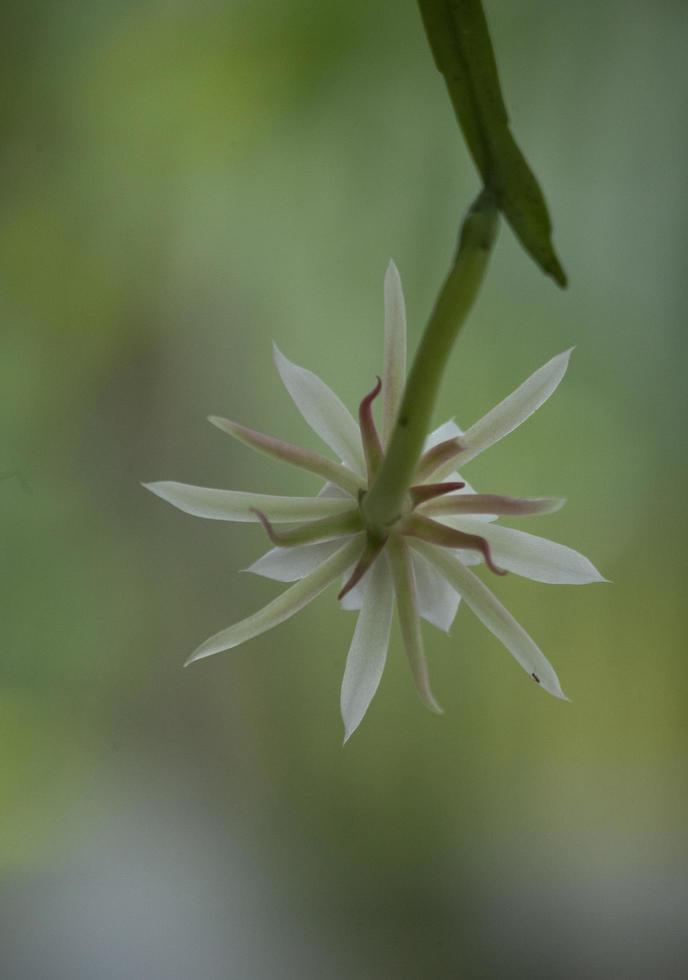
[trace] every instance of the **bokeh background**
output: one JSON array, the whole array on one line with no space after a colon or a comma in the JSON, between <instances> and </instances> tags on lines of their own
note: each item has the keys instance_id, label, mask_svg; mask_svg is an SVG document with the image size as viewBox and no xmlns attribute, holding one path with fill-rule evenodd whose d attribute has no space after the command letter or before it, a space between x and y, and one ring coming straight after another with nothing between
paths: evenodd
<instances>
[{"instance_id":1,"label":"bokeh background","mask_svg":"<svg viewBox=\"0 0 688 980\"><path fill-rule=\"evenodd\" d=\"M554 353L576 344L570 372L553 400L524 427L470 467L470 480L487 491L568 496L565 511L524 525L583 550L615 584L553 588L509 576L496 590L555 663L573 704L558 703L533 686L495 640L462 608L450 638L426 627L433 683L447 714L433 717L417 702L396 632L384 681L364 724L343 750L338 690L354 620L327 595L278 630L184 672L180 664L199 641L269 600L280 586L239 573L266 547L260 529L188 518L145 492L138 481L164 479L267 492L311 493L318 483L250 453L204 422L214 412L316 447L277 379L270 359L273 338L292 359L317 370L353 409L380 367L383 269L393 255L404 277L414 347L448 263L461 213L479 188L412 3L334 0L5 1L2 5L0 247L0 530L2 546L0 700L0 975L7 980L261 980L265 978L676 978L688 975L686 844L686 287L687 24L681 0L562 3L491 0L487 6L514 128L545 188L571 287L563 293L539 273L504 226L486 286L450 364L437 418L469 424Z\"/></svg>"}]
</instances>

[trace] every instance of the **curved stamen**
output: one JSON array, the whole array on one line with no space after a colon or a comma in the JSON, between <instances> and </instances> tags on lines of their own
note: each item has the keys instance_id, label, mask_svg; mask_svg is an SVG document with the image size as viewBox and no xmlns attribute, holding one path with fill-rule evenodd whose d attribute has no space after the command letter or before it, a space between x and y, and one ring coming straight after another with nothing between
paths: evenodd
<instances>
[{"instance_id":1,"label":"curved stamen","mask_svg":"<svg viewBox=\"0 0 688 980\"><path fill-rule=\"evenodd\" d=\"M402 529L402 533L442 547L456 549L477 550L481 552L488 568L497 575L507 575L506 571L498 567L493 561L490 546L487 540L479 535L469 534L441 524L428 518L414 514L408 517Z\"/></svg>"},{"instance_id":2,"label":"curved stamen","mask_svg":"<svg viewBox=\"0 0 688 980\"><path fill-rule=\"evenodd\" d=\"M463 445L457 437L452 437L426 451L421 457L416 470L415 479L418 483L425 482L440 469L447 470L448 464L452 463L463 449Z\"/></svg>"},{"instance_id":3,"label":"curved stamen","mask_svg":"<svg viewBox=\"0 0 688 980\"><path fill-rule=\"evenodd\" d=\"M466 485L464 481L456 481L431 484L427 484L416 486L412 486L409 491L412 501L413 508L439 497L465 488Z\"/></svg>"},{"instance_id":4,"label":"curved stamen","mask_svg":"<svg viewBox=\"0 0 688 980\"><path fill-rule=\"evenodd\" d=\"M534 515L553 512L559 510L565 502L562 498L545 497L541 498L516 498L502 495L484 494L463 494L459 496L438 500L432 500L424 510L425 514L431 515L490 514L518 516Z\"/></svg>"},{"instance_id":5,"label":"curved stamen","mask_svg":"<svg viewBox=\"0 0 688 980\"><path fill-rule=\"evenodd\" d=\"M277 532L265 513L255 508L250 508L256 515L272 543L278 547L287 547L329 540L348 534L354 533L362 529L362 522L358 511L350 511L332 518L326 518L309 522L302 525Z\"/></svg>"},{"instance_id":6,"label":"curved stamen","mask_svg":"<svg viewBox=\"0 0 688 980\"><path fill-rule=\"evenodd\" d=\"M386 538L381 538L373 537L369 535L364 549L348 580L344 584L337 597L339 601L345 596L356 586L373 564L380 553L386 542Z\"/></svg>"},{"instance_id":7,"label":"curved stamen","mask_svg":"<svg viewBox=\"0 0 688 980\"><path fill-rule=\"evenodd\" d=\"M376 385L361 401L359 407L359 422L368 475L369 485L383 457L383 451L372 413L372 403L381 391L382 386L381 377L377 376Z\"/></svg>"}]
</instances>

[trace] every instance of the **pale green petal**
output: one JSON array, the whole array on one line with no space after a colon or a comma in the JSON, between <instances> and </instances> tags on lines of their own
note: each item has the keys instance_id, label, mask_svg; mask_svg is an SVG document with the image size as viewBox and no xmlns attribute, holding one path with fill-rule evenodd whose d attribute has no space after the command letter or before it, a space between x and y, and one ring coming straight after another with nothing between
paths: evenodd
<instances>
[{"instance_id":1,"label":"pale green petal","mask_svg":"<svg viewBox=\"0 0 688 980\"><path fill-rule=\"evenodd\" d=\"M415 540L412 547L429 560L460 593L462 597L475 614L492 633L502 642L526 672L544 689L557 698L568 700L562 690L557 675L549 662L531 638L480 579L448 551Z\"/></svg>"},{"instance_id":2,"label":"pale green petal","mask_svg":"<svg viewBox=\"0 0 688 980\"><path fill-rule=\"evenodd\" d=\"M386 547L393 575L401 631L412 674L417 691L422 701L434 712L441 713L442 709L437 702L430 688L427 663L424 652L418 608L416 588L410 550L401 538L391 536Z\"/></svg>"},{"instance_id":3,"label":"pale green petal","mask_svg":"<svg viewBox=\"0 0 688 980\"><path fill-rule=\"evenodd\" d=\"M586 557L569 547L532 534L497 524L486 524L471 517L455 517L451 525L464 532L483 536L490 545L493 559L497 565L518 575L549 584L586 584L607 581Z\"/></svg>"},{"instance_id":4,"label":"pale green petal","mask_svg":"<svg viewBox=\"0 0 688 980\"><path fill-rule=\"evenodd\" d=\"M330 482L327 482L322 486L317 495L318 497L343 498L348 499L349 495L338 486Z\"/></svg>"},{"instance_id":5,"label":"pale green petal","mask_svg":"<svg viewBox=\"0 0 688 980\"><path fill-rule=\"evenodd\" d=\"M547 497L512 497L503 495L471 493L467 495L464 488L462 495L456 492L435 497L420 504L421 513L436 519L442 516L457 516L480 517L487 514L491 516L495 515L519 517L524 516L536 516L553 513L561 509L566 502L563 498Z\"/></svg>"},{"instance_id":6,"label":"pale green petal","mask_svg":"<svg viewBox=\"0 0 688 980\"><path fill-rule=\"evenodd\" d=\"M312 572L287 590L258 612L211 637L198 647L186 661L186 665L214 654L231 649L275 627L302 609L332 583L356 557L361 547L359 540L353 540L349 542Z\"/></svg>"},{"instance_id":7,"label":"pale green petal","mask_svg":"<svg viewBox=\"0 0 688 980\"><path fill-rule=\"evenodd\" d=\"M463 466L519 426L543 404L557 388L567 369L572 348L556 356L535 372L513 392L463 434L461 440L465 448L458 456L459 466Z\"/></svg>"},{"instance_id":8,"label":"pale green petal","mask_svg":"<svg viewBox=\"0 0 688 980\"><path fill-rule=\"evenodd\" d=\"M382 438L383 446L387 445L396 419L404 388L406 377L406 319L405 304L401 281L396 265L391 260L384 279L384 350L382 384Z\"/></svg>"},{"instance_id":9,"label":"pale green petal","mask_svg":"<svg viewBox=\"0 0 688 980\"><path fill-rule=\"evenodd\" d=\"M453 419L451 419L441 425L426 437L423 447L423 453L437 445L450 439L459 438L463 439L463 432Z\"/></svg>"},{"instance_id":10,"label":"pale green petal","mask_svg":"<svg viewBox=\"0 0 688 980\"><path fill-rule=\"evenodd\" d=\"M394 589L385 554L378 558L365 578L364 598L348 654L342 683L340 703L346 742L362 720L378 688L385 665L389 641L394 600Z\"/></svg>"},{"instance_id":11,"label":"pale green petal","mask_svg":"<svg viewBox=\"0 0 688 980\"><path fill-rule=\"evenodd\" d=\"M162 499L188 514L209 519L250 523L258 523L258 518L253 509L261 510L273 523L281 523L314 520L339 515L352 510L352 498L306 497L291 497L233 491L200 487L171 481L142 484L147 489Z\"/></svg>"},{"instance_id":12,"label":"pale green petal","mask_svg":"<svg viewBox=\"0 0 688 980\"><path fill-rule=\"evenodd\" d=\"M281 379L306 422L347 466L361 477L365 471L365 466L359 428L349 412L335 393L314 373L289 361L274 344L274 359Z\"/></svg>"},{"instance_id":13,"label":"pale green petal","mask_svg":"<svg viewBox=\"0 0 688 980\"><path fill-rule=\"evenodd\" d=\"M230 420L215 416L210 416L209 421L218 428L245 445L261 453L317 475L338 485L355 498L362 486L362 481L346 467L317 453L251 429Z\"/></svg>"}]
</instances>

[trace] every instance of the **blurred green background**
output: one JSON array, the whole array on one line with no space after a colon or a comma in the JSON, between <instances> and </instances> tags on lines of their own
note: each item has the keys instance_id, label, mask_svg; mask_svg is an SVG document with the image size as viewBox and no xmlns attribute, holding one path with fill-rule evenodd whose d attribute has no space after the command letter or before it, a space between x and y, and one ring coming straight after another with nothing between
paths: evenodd
<instances>
[{"instance_id":1,"label":"blurred green background","mask_svg":"<svg viewBox=\"0 0 688 980\"><path fill-rule=\"evenodd\" d=\"M271 366L271 342L324 377L353 409L380 367L383 269L393 255L403 275L414 347L450 257L460 215L479 188L412 3L292 0L168 2L4 0L1 16L0 363L0 533L2 542L0 736L0 970L3 980L214 980L218 978L676 978L688 975L686 844L686 399L687 25L681 0L562 3L490 0L487 7L514 129L546 190L571 288L561 293L537 271L504 226L482 297L451 360L437 418L468 425L556 352L577 344L569 374L551 402L522 429L470 466L467 476L481 489L516 494L565 494L565 511L524 525L584 551L615 584L554 588L510 576L495 589L554 662L573 704L561 704L537 689L468 611L461 609L450 638L426 627L433 685L447 713L440 719L423 710L412 688L397 632L380 690L362 727L342 750L339 687L354 617L335 609L330 593L275 632L183 672L180 664L199 641L268 601L279 585L237 573L266 548L260 529L191 519L145 493L138 481L169 479L239 489L310 494L318 483L250 453L204 422L213 412L315 447Z\"/></svg>"}]
</instances>

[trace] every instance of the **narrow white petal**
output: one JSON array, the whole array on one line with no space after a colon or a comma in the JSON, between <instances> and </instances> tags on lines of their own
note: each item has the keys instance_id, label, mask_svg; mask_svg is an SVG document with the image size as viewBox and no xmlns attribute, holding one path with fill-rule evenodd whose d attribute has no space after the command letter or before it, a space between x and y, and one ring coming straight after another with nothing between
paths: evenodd
<instances>
[{"instance_id":1,"label":"narrow white petal","mask_svg":"<svg viewBox=\"0 0 688 980\"><path fill-rule=\"evenodd\" d=\"M365 472L365 466L359 428L349 412L335 393L314 373L289 361L274 344L274 356L276 367L287 390L307 423L347 466L360 476Z\"/></svg>"},{"instance_id":2,"label":"narrow white petal","mask_svg":"<svg viewBox=\"0 0 688 980\"><path fill-rule=\"evenodd\" d=\"M557 675L549 662L531 638L479 578L446 550L415 541L412 547L433 563L460 593L467 604L488 629L502 642L522 667L538 684L555 697L568 700L561 688Z\"/></svg>"},{"instance_id":3,"label":"narrow white petal","mask_svg":"<svg viewBox=\"0 0 688 980\"><path fill-rule=\"evenodd\" d=\"M255 561L246 571L275 581L288 582L298 581L316 569L342 546L343 539L303 545L288 548L280 547L273 548Z\"/></svg>"},{"instance_id":4,"label":"narrow white petal","mask_svg":"<svg viewBox=\"0 0 688 980\"><path fill-rule=\"evenodd\" d=\"M186 665L208 656L231 649L273 628L292 616L315 598L336 579L355 557L360 548L360 541L350 541L312 572L287 590L258 612L211 637L198 647L186 661Z\"/></svg>"},{"instance_id":5,"label":"narrow white petal","mask_svg":"<svg viewBox=\"0 0 688 980\"><path fill-rule=\"evenodd\" d=\"M401 401L406 377L406 319L405 304L401 281L398 270L394 262L390 261L384 280L384 349L382 387L382 439L384 447L388 444Z\"/></svg>"},{"instance_id":6,"label":"narrow white petal","mask_svg":"<svg viewBox=\"0 0 688 980\"><path fill-rule=\"evenodd\" d=\"M442 713L442 709L434 697L430 686L427 662L424 651L418 608L417 592L410 550L402 539L392 536L387 543L387 552L393 576L399 619L403 640L417 692L426 706L436 713Z\"/></svg>"},{"instance_id":7,"label":"narrow white petal","mask_svg":"<svg viewBox=\"0 0 688 980\"><path fill-rule=\"evenodd\" d=\"M321 488L317 495L318 497L346 499L350 499L350 495L340 487L330 482L326 482Z\"/></svg>"},{"instance_id":8,"label":"narrow white petal","mask_svg":"<svg viewBox=\"0 0 688 980\"><path fill-rule=\"evenodd\" d=\"M423 453L446 440L463 437L462 431L452 418L441 425L426 437L423 448Z\"/></svg>"},{"instance_id":9,"label":"narrow white petal","mask_svg":"<svg viewBox=\"0 0 688 980\"><path fill-rule=\"evenodd\" d=\"M362 720L378 688L385 664L388 649L394 599L393 584L385 556L381 554L366 577L365 594L348 654L341 690L341 712L345 730L345 743Z\"/></svg>"},{"instance_id":10,"label":"narrow white petal","mask_svg":"<svg viewBox=\"0 0 688 980\"><path fill-rule=\"evenodd\" d=\"M413 552L411 556L417 592L418 610L421 617L443 631L448 632L456 616L460 601L460 596L441 574L419 554Z\"/></svg>"},{"instance_id":11,"label":"narrow white petal","mask_svg":"<svg viewBox=\"0 0 688 980\"><path fill-rule=\"evenodd\" d=\"M457 517L452 525L462 531L483 536L490 545L494 562L499 566L514 573L540 582L552 584L586 584L606 580L585 556L566 546L532 534L497 524L484 524L471 517Z\"/></svg>"},{"instance_id":12,"label":"narrow white petal","mask_svg":"<svg viewBox=\"0 0 688 980\"><path fill-rule=\"evenodd\" d=\"M346 611L356 611L361 610L364 598L366 581L366 576L365 576L339 600L340 608ZM349 580L354 569L354 564L346 570L342 578L342 586Z\"/></svg>"},{"instance_id":13,"label":"narrow white petal","mask_svg":"<svg viewBox=\"0 0 688 980\"><path fill-rule=\"evenodd\" d=\"M556 356L535 372L513 392L465 432L462 437L462 442L466 448L459 455L459 465L462 466L487 448L501 439L521 424L548 399L558 386L566 371L572 348Z\"/></svg>"},{"instance_id":14,"label":"narrow white petal","mask_svg":"<svg viewBox=\"0 0 688 980\"><path fill-rule=\"evenodd\" d=\"M352 499L348 497L337 498L291 497L232 491L194 486L171 481L143 484L143 486L162 499L188 514L209 519L249 523L256 523L259 519L252 509L259 509L274 523L306 521L338 515L352 510Z\"/></svg>"},{"instance_id":15,"label":"narrow white petal","mask_svg":"<svg viewBox=\"0 0 688 980\"><path fill-rule=\"evenodd\" d=\"M546 497L515 497L491 494L470 494L467 499L462 499L456 495L447 494L438 496L422 503L422 514L436 519L443 515L473 517L477 517L485 513L498 513L502 516L515 517L538 516L554 513L560 510L566 502L564 498Z\"/></svg>"}]
</instances>

